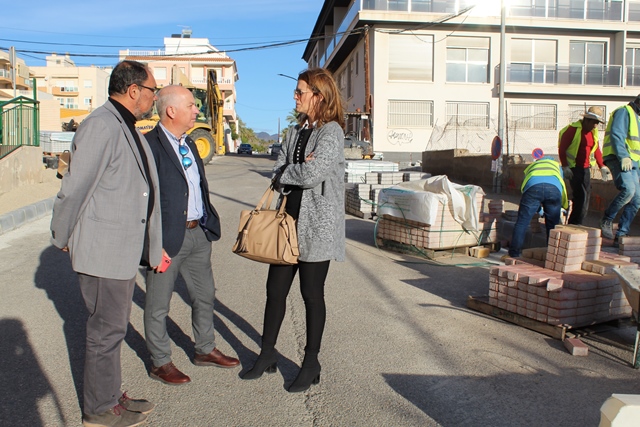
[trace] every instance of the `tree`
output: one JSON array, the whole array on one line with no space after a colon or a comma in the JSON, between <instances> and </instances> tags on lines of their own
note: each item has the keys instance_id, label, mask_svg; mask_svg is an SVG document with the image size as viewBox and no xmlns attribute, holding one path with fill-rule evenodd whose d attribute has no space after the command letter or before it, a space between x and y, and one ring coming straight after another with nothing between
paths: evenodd
<instances>
[{"instance_id":1,"label":"tree","mask_svg":"<svg viewBox=\"0 0 640 427\"><path fill-rule=\"evenodd\" d=\"M286 118L286 122L287 120L288 127L283 130L282 133L282 141L284 141L289 127L297 123L298 112L294 109L293 108L287 117Z\"/></svg>"},{"instance_id":2,"label":"tree","mask_svg":"<svg viewBox=\"0 0 640 427\"><path fill-rule=\"evenodd\" d=\"M252 128L247 127L245 123L238 117L238 121L240 129L240 138L242 143L248 143L252 145L258 143L259 139L255 134Z\"/></svg>"},{"instance_id":3,"label":"tree","mask_svg":"<svg viewBox=\"0 0 640 427\"><path fill-rule=\"evenodd\" d=\"M235 122L230 122L229 125L230 125L231 133L231 138L234 142L235 141L238 139L239 135L238 135Z\"/></svg>"}]
</instances>

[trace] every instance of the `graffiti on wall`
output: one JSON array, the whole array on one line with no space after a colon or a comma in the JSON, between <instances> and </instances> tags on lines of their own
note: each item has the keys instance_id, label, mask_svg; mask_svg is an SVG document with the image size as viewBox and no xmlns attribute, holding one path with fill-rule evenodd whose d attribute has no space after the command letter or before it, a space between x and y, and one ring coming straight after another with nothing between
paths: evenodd
<instances>
[{"instance_id":1,"label":"graffiti on wall","mask_svg":"<svg viewBox=\"0 0 640 427\"><path fill-rule=\"evenodd\" d=\"M413 140L413 134L411 130L405 129L391 129L388 133L387 138L389 143L393 145L404 145L411 144Z\"/></svg>"}]
</instances>

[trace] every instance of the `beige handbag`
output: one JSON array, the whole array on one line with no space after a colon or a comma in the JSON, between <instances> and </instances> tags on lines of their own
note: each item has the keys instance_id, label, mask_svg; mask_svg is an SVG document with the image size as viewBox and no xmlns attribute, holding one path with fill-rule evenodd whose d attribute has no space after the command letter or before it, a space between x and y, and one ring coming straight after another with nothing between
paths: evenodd
<instances>
[{"instance_id":1,"label":"beige handbag","mask_svg":"<svg viewBox=\"0 0 640 427\"><path fill-rule=\"evenodd\" d=\"M295 220L285 212L286 196L283 197L280 207L276 210L270 209L275 191L271 185L264 194L254 210L243 210L240 215L238 239L232 249L234 253L252 260L264 263L280 265L290 265L297 264L299 255L297 235Z\"/></svg>"}]
</instances>

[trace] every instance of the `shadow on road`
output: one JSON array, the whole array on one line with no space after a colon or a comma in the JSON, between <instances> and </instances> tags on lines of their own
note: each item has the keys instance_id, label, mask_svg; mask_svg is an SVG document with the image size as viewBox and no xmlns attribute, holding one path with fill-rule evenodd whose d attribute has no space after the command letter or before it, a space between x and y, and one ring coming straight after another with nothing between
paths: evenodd
<instances>
[{"instance_id":1,"label":"shadow on road","mask_svg":"<svg viewBox=\"0 0 640 427\"><path fill-rule=\"evenodd\" d=\"M68 253L49 245L40 255L40 263L34 277L36 287L45 291L63 321L63 331L66 342L71 372L79 403L81 408L83 407L83 370L85 354L86 322L88 316L84 302L82 298L76 273L72 270Z\"/></svg>"},{"instance_id":2,"label":"shadow on road","mask_svg":"<svg viewBox=\"0 0 640 427\"><path fill-rule=\"evenodd\" d=\"M56 394L42 369L32 348L22 322L18 319L6 318L0 320L0 370L6 388L11 387L9 395L0 400L0 426L20 425L37 427L51 424L52 420L44 420L40 419L39 402L50 395L58 417L59 425L67 425L62 412L60 403Z\"/></svg>"},{"instance_id":3,"label":"shadow on road","mask_svg":"<svg viewBox=\"0 0 640 427\"><path fill-rule=\"evenodd\" d=\"M616 393L637 393L637 387L627 379L614 380L594 377L576 370L566 370L558 369L559 374L538 370L526 373L482 376L439 376L396 374L388 373L382 375L390 387L438 423L445 426L578 426L597 425L599 418L599 408L610 395L610 390L616 390ZM559 390L552 395L540 392L540 384L544 384L544 390Z\"/></svg>"}]
</instances>

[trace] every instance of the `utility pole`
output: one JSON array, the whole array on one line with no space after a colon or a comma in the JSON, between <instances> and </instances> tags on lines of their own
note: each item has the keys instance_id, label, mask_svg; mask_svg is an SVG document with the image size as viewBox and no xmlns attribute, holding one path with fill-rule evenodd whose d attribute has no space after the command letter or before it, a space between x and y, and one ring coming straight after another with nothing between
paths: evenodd
<instances>
[{"instance_id":1,"label":"utility pole","mask_svg":"<svg viewBox=\"0 0 640 427\"><path fill-rule=\"evenodd\" d=\"M367 115L367 125L364 129L364 138L371 143L371 150L373 153L373 143L371 135L372 128L371 123L371 104L370 81L370 70L369 47L369 26L365 24L364 29L364 69L365 91L365 112Z\"/></svg>"},{"instance_id":2,"label":"utility pole","mask_svg":"<svg viewBox=\"0 0 640 427\"><path fill-rule=\"evenodd\" d=\"M501 0L500 50L499 87L498 126L498 136L502 144L502 150L504 150L505 143L504 132L505 110L504 89L506 78L506 21L505 0ZM502 153L496 161L496 168L494 176L494 190L497 194L501 192L501 186L503 157Z\"/></svg>"},{"instance_id":3,"label":"utility pole","mask_svg":"<svg viewBox=\"0 0 640 427\"><path fill-rule=\"evenodd\" d=\"M16 88L16 79L17 69L16 56L15 47L11 45L9 52L11 68L11 76L13 91L13 96L15 99L17 95Z\"/></svg>"}]
</instances>

